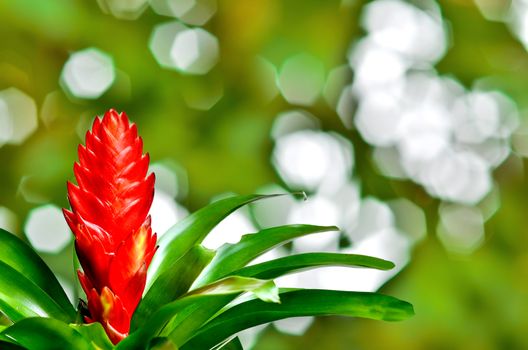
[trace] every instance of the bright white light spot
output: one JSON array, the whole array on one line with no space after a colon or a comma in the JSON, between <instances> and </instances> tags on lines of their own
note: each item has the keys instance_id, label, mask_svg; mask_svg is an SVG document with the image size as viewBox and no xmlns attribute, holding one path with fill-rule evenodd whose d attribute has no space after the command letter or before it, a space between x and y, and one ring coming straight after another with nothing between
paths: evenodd
<instances>
[{"instance_id":1,"label":"bright white light spot","mask_svg":"<svg viewBox=\"0 0 528 350\"><path fill-rule=\"evenodd\" d=\"M303 53L289 58L285 61L280 70L278 81L280 90L285 99L290 103L304 106L311 105L319 98L324 85L325 72L323 64L315 57Z\"/></svg>"},{"instance_id":2,"label":"bright white light spot","mask_svg":"<svg viewBox=\"0 0 528 350\"><path fill-rule=\"evenodd\" d=\"M388 228L368 236L352 248L344 249L342 253L359 254L363 254L388 260L394 262L396 267L388 271L382 271L369 269L336 267L332 267L319 269L318 279L322 288L327 289L373 292L377 290L400 271L408 262L410 258L410 246L409 238L392 228Z\"/></svg>"},{"instance_id":3,"label":"bright white light spot","mask_svg":"<svg viewBox=\"0 0 528 350\"><path fill-rule=\"evenodd\" d=\"M38 123L37 116L37 109L34 100L26 94L15 88L10 88L0 91L0 147L6 143L18 145L22 143L32 134L36 131Z\"/></svg>"},{"instance_id":4,"label":"bright white light spot","mask_svg":"<svg viewBox=\"0 0 528 350\"><path fill-rule=\"evenodd\" d=\"M350 142L335 134L321 132L310 130L302 130L277 139L273 154L273 162L279 173L286 183L292 187L311 190L318 188L323 191L330 192L342 185L350 176L353 165L353 159L352 146Z\"/></svg>"},{"instance_id":5,"label":"bright white light spot","mask_svg":"<svg viewBox=\"0 0 528 350\"><path fill-rule=\"evenodd\" d=\"M500 119L500 112L498 104L494 99L492 94L481 92L471 92L458 99L456 103L453 117L453 121L455 125L454 130L455 135L459 141L470 143L480 143L491 137L497 133Z\"/></svg>"},{"instance_id":6,"label":"bright white light spot","mask_svg":"<svg viewBox=\"0 0 528 350\"><path fill-rule=\"evenodd\" d=\"M476 208L453 204L441 206L439 211L440 217L440 222L437 231L438 236L446 248L453 252L464 254L469 254L476 250L482 244L484 237L484 229L483 225L484 221L481 212Z\"/></svg>"},{"instance_id":7,"label":"bright white light spot","mask_svg":"<svg viewBox=\"0 0 528 350\"><path fill-rule=\"evenodd\" d=\"M203 29L199 28L187 29L178 33L171 48L171 57L176 67L185 73L194 74L205 74L211 70L213 66L217 63L219 54L219 46L217 38Z\"/></svg>"},{"instance_id":8,"label":"bright white light spot","mask_svg":"<svg viewBox=\"0 0 528 350\"><path fill-rule=\"evenodd\" d=\"M339 213L339 219L336 225L345 232L351 232L357 227L361 203L359 184L350 181L337 188L333 194L328 194L328 198L338 207Z\"/></svg>"},{"instance_id":9,"label":"bright white light spot","mask_svg":"<svg viewBox=\"0 0 528 350\"><path fill-rule=\"evenodd\" d=\"M400 101L390 94L384 93L371 93L361 100L356 114L355 123L358 130L366 141L374 145L381 146L387 146L392 144L397 140L399 127L401 119Z\"/></svg>"},{"instance_id":10,"label":"bright white light spot","mask_svg":"<svg viewBox=\"0 0 528 350\"><path fill-rule=\"evenodd\" d=\"M447 152L437 158L427 166L426 172L428 187L428 191L441 198L455 202L473 205L479 202L492 189L492 183L490 171L488 166L484 160L475 154L467 152Z\"/></svg>"},{"instance_id":11,"label":"bright white light spot","mask_svg":"<svg viewBox=\"0 0 528 350\"><path fill-rule=\"evenodd\" d=\"M65 91L78 98L93 99L98 98L109 89L115 79L115 70L112 58L107 54L95 48L89 48L73 53L64 65L61 75L61 83Z\"/></svg>"},{"instance_id":12,"label":"bright white light spot","mask_svg":"<svg viewBox=\"0 0 528 350\"><path fill-rule=\"evenodd\" d=\"M188 28L179 21L169 22L160 24L154 27L149 42L149 48L157 62L164 68L176 69L176 65L171 55L171 50L177 34Z\"/></svg>"},{"instance_id":13,"label":"bright white light spot","mask_svg":"<svg viewBox=\"0 0 528 350\"><path fill-rule=\"evenodd\" d=\"M355 48L350 55L350 63L355 70L354 84L357 90L361 92L367 92L376 87L382 87L401 80L409 66L408 62L398 54L390 50L379 47L373 42L367 39L363 39Z\"/></svg>"},{"instance_id":14,"label":"bright white light spot","mask_svg":"<svg viewBox=\"0 0 528 350\"><path fill-rule=\"evenodd\" d=\"M222 221L210 232L202 243L204 247L211 249L217 249L225 243L237 243L243 235L250 233L254 233L256 229L248 217L239 211L235 211Z\"/></svg>"},{"instance_id":15,"label":"bright white light spot","mask_svg":"<svg viewBox=\"0 0 528 350\"><path fill-rule=\"evenodd\" d=\"M300 109L296 109L279 113L275 119L272 127L271 134L272 138L276 140L281 137L294 132L307 129L320 129L320 123L318 119L310 113L304 110Z\"/></svg>"},{"instance_id":16,"label":"bright white light spot","mask_svg":"<svg viewBox=\"0 0 528 350\"><path fill-rule=\"evenodd\" d=\"M405 112L398 129L399 137L398 147L403 157L412 160L429 160L437 156L449 146L450 140L451 125L447 113L440 106L428 105L423 105Z\"/></svg>"},{"instance_id":17,"label":"bright white light spot","mask_svg":"<svg viewBox=\"0 0 528 350\"><path fill-rule=\"evenodd\" d=\"M394 269L387 271L379 271L370 269L338 267L327 267L310 270L278 278L276 281L277 285L282 288L314 288L336 290L358 291L373 292L377 290L385 283L402 269L409 262L410 247L409 238L392 228L388 228L374 233L370 235L352 248L342 250L343 253L355 254L364 254L389 260L397 264Z\"/></svg>"},{"instance_id":18,"label":"bright white light spot","mask_svg":"<svg viewBox=\"0 0 528 350\"><path fill-rule=\"evenodd\" d=\"M57 253L66 247L69 242L71 241L72 235L65 221L61 209L53 205L45 205L32 210L29 214L25 227L25 232L29 241L34 248L42 252L51 253Z\"/></svg>"},{"instance_id":19,"label":"bright white light spot","mask_svg":"<svg viewBox=\"0 0 528 350\"><path fill-rule=\"evenodd\" d=\"M173 196L160 190L156 190L154 196L153 202L150 210L150 214L152 219L152 230L157 233L158 237L160 237L176 223L188 215L188 211L176 202Z\"/></svg>"},{"instance_id":20,"label":"bright white light spot","mask_svg":"<svg viewBox=\"0 0 528 350\"><path fill-rule=\"evenodd\" d=\"M366 6L364 14L362 18L365 29L369 32L369 36L380 46L399 52L399 53L419 62L423 61L433 63L439 60L445 54L446 48L446 36L438 8L436 6L427 12L425 12L405 2L396 0L379 0L370 3Z\"/></svg>"},{"instance_id":21,"label":"bright white light spot","mask_svg":"<svg viewBox=\"0 0 528 350\"><path fill-rule=\"evenodd\" d=\"M361 201L358 215L357 213L358 223L354 230L348 232L351 240L353 244L380 231L394 227L394 215L389 206L385 203L377 199L371 197L367 197Z\"/></svg>"},{"instance_id":22,"label":"bright white light spot","mask_svg":"<svg viewBox=\"0 0 528 350\"><path fill-rule=\"evenodd\" d=\"M308 224L326 226L337 225L340 219L338 206L333 202L320 196L312 197L303 202L298 202L296 206L292 208L288 219L288 223L295 224ZM297 252L324 251L337 251L339 247L339 232L322 232L301 237L294 240L293 245L293 250Z\"/></svg>"},{"instance_id":23,"label":"bright white light spot","mask_svg":"<svg viewBox=\"0 0 528 350\"><path fill-rule=\"evenodd\" d=\"M466 149L476 154L482 158L489 166L495 168L502 164L510 154L511 151L508 140L499 139L495 138L489 138L481 143L475 144L468 144L464 145L463 149Z\"/></svg>"}]
</instances>

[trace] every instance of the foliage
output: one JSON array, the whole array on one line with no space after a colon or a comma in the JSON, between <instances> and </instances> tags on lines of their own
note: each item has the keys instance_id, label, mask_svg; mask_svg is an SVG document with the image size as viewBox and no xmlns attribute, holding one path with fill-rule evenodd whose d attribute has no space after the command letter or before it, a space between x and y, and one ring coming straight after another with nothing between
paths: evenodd
<instances>
[{"instance_id":1,"label":"foliage","mask_svg":"<svg viewBox=\"0 0 528 350\"><path fill-rule=\"evenodd\" d=\"M338 228L306 225L293 225L270 228L245 236L237 243L224 245L217 252L207 251L200 244L211 229L237 208L268 196L231 196L218 201L192 214L169 230L161 240L158 255L149 272L151 281L133 319L131 334L115 347L120 350L167 348L186 349L240 349L242 345L232 336L246 328L284 318L309 315L340 315L390 321L404 320L413 315L413 307L408 303L383 294L317 290L278 290L272 278L306 269L332 265L386 269L393 267L390 262L365 256L321 253L295 255L247 267L250 261L276 246L283 244L295 238L319 232L333 231ZM99 323L84 325L78 323L72 305L63 302L64 296L55 278L36 254L20 238L0 229L0 249L11 251L1 263L2 277L8 276L10 283L3 282L0 309L14 323L0 332L0 339L7 348L22 348L42 350L61 348L82 349L113 349L112 345ZM28 261L22 267L19 261Z\"/></svg>"}]
</instances>

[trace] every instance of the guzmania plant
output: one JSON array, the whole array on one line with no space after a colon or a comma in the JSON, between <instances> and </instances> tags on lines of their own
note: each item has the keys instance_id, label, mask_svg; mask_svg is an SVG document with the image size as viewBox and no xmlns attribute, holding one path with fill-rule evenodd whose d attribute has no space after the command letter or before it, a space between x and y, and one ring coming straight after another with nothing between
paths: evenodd
<instances>
[{"instance_id":1,"label":"guzmania plant","mask_svg":"<svg viewBox=\"0 0 528 350\"><path fill-rule=\"evenodd\" d=\"M335 226L289 225L269 228L243 236L239 243L222 245L216 252L205 248L200 244L210 231L232 212L241 207L275 195L253 195L235 196L216 201L190 215L163 234L160 239L152 232L149 212L154 192L154 174L148 174L149 156L143 153L143 144L136 127L125 114L110 110L101 118L96 118L86 137L86 144L78 149L79 161L73 166L77 185L68 182L68 196L72 210L64 210L64 215L75 237L75 250L82 269L78 271L79 281L86 295L87 304L81 300L76 308L71 304L57 279L37 254L24 241L0 228L0 310L12 324L0 329L0 348L40 350L65 349L117 350L170 349L193 350L243 349L236 333L251 327L290 317L336 315L391 321L404 320L414 314L410 304L390 296L374 293L305 289L278 289L273 280L283 275L325 266L359 267L386 270L394 266L391 262L369 256L334 253L309 253L293 255L248 266L251 261L270 250L305 235L339 230Z\"/></svg>"}]
</instances>

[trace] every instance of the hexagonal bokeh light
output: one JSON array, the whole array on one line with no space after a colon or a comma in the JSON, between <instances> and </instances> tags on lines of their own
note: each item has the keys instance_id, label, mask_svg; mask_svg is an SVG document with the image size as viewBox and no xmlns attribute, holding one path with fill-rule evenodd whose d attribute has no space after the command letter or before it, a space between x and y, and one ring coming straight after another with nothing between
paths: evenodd
<instances>
[{"instance_id":1,"label":"hexagonal bokeh light","mask_svg":"<svg viewBox=\"0 0 528 350\"><path fill-rule=\"evenodd\" d=\"M61 73L60 81L63 88L66 92L77 98L94 99L98 98L110 88L114 81L116 76L113 60L109 55L95 48L89 48L73 53L66 62Z\"/></svg>"},{"instance_id":2,"label":"hexagonal bokeh light","mask_svg":"<svg viewBox=\"0 0 528 350\"><path fill-rule=\"evenodd\" d=\"M200 75L208 73L218 61L219 51L219 45L218 40L215 36L201 28L189 28L177 20L157 25L150 36L149 47L157 62L164 68L175 69L183 73Z\"/></svg>"},{"instance_id":3,"label":"hexagonal bokeh light","mask_svg":"<svg viewBox=\"0 0 528 350\"><path fill-rule=\"evenodd\" d=\"M171 56L176 67L185 73L196 74L205 74L215 65L218 59L219 51L219 46L217 38L203 29L199 28L185 29L177 35L171 49Z\"/></svg>"},{"instance_id":4,"label":"hexagonal bokeh light","mask_svg":"<svg viewBox=\"0 0 528 350\"><path fill-rule=\"evenodd\" d=\"M289 58L285 61L280 70L278 80L279 88L284 98L291 104L304 105L311 105L317 100L321 93L325 82L325 73L323 63L314 56L302 53Z\"/></svg>"},{"instance_id":5,"label":"hexagonal bokeh light","mask_svg":"<svg viewBox=\"0 0 528 350\"><path fill-rule=\"evenodd\" d=\"M155 26L151 34L149 42L149 49L160 66L167 68L175 69L176 67L171 56L171 48L178 33L188 28L185 25L178 21L172 21L170 22L162 23Z\"/></svg>"},{"instance_id":6,"label":"hexagonal bokeh light","mask_svg":"<svg viewBox=\"0 0 528 350\"><path fill-rule=\"evenodd\" d=\"M37 108L33 99L21 91L15 88L9 88L4 90L0 91L0 147L4 144L20 144L26 140L37 128L38 123L37 118Z\"/></svg>"},{"instance_id":7,"label":"hexagonal bokeh light","mask_svg":"<svg viewBox=\"0 0 528 350\"><path fill-rule=\"evenodd\" d=\"M39 251L47 253L57 253L66 247L66 245L72 240L72 235L64 219L61 209L53 205L45 205L33 209L29 214L25 226L25 232L28 239L32 246Z\"/></svg>"},{"instance_id":8,"label":"hexagonal bokeh light","mask_svg":"<svg viewBox=\"0 0 528 350\"><path fill-rule=\"evenodd\" d=\"M217 0L151 0L150 4L153 10L158 14L177 18L181 20L182 22L193 25L204 25L213 16L217 9Z\"/></svg>"},{"instance_id":9,"label":"hexagonal bokeh light","mask_svg":"<svg viewBox=\"0 0 528 350\"><path fill-rule=\"evenodd\" d=\"M117 18L121 19L125 19L132 20L137 19L144 11L148 6L149 0L96 0L99 6L103 12L110 14Z\"/></svg>"}]
</instances>

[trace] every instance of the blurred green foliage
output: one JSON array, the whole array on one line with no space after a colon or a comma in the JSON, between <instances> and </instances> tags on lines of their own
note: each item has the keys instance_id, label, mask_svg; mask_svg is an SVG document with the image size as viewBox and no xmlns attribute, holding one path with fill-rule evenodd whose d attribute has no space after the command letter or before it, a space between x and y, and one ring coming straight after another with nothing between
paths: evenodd
<instances>
[{"instance_id":1,"label":"blurred green foliage","mask_svg":"<svg viewBox=\"0 0 528 350\"><path fill-rule=\"evenodd\" d=\"M187 170L190 183L189 196L183 203L192 211L208 202L209 198L223 192L253 193L264 184L279 181L268 160L273 145L268 133L276 113L291 107L279 95L269 103L260 85L256 57L262 56L278 67L290 56L303 52L311 53L324 63L326 72L345 62L349 45L362 34L358 22L363 1L336 1L224 0L219 3L218 11L205 28L219 39L221 53L219 62L207 76L190 76L161 68L147 47L153 26L171 20L148 10L136 21L125 21L103 14L95 1L82 0L0 1L0 90L13 86L33 97L39 108L39 129L21 146L0 147L0 205L9 208L18 215L20 232L25 215L37 204L26 202L19 192L20 179L29 176L26 185L46 201L67 207L65 180L71 179L77 144L81 142L77 129L85 130L93 117L111 107L125 111L137 124L153 161L170 159L179 163ZM501 197L501 208L486 224L486 243L469 257L448 254L435 237L438 203L410 182L390 180L378 174L371 161L371 150L354 131L346 130L333 110L321 101L307 109L321 120L324 129L339 131L354 142L357 162L356 171L364 193L382 198L407 197L422 207L427 214L429 235L415 250L410 265L381 290L414 303L416 315L412 320L397 324L333 318L319 319L304 337L287 336L270 329L261 338L258 350L317 349L528 349L528 235L525 229L528 187L524 179L525 160L512 155L495 173ZM472 1L448 0L439 4L450 29L451 47L437 68L440 73L453 76L469 87L475 82L503 90L518 102L522 115L528 104L528 54L503 23L486 20ZM96 47L112 55L118 71L116 83L99 99L91 101L70 99L58 85L61 70L70 53L89 47ZM220 88L224 95L211 109L204 111L189 108L187 101L216 93ZM45 257L56 267L69 255L65 258Z\"/></svg>"}]
</instances>

